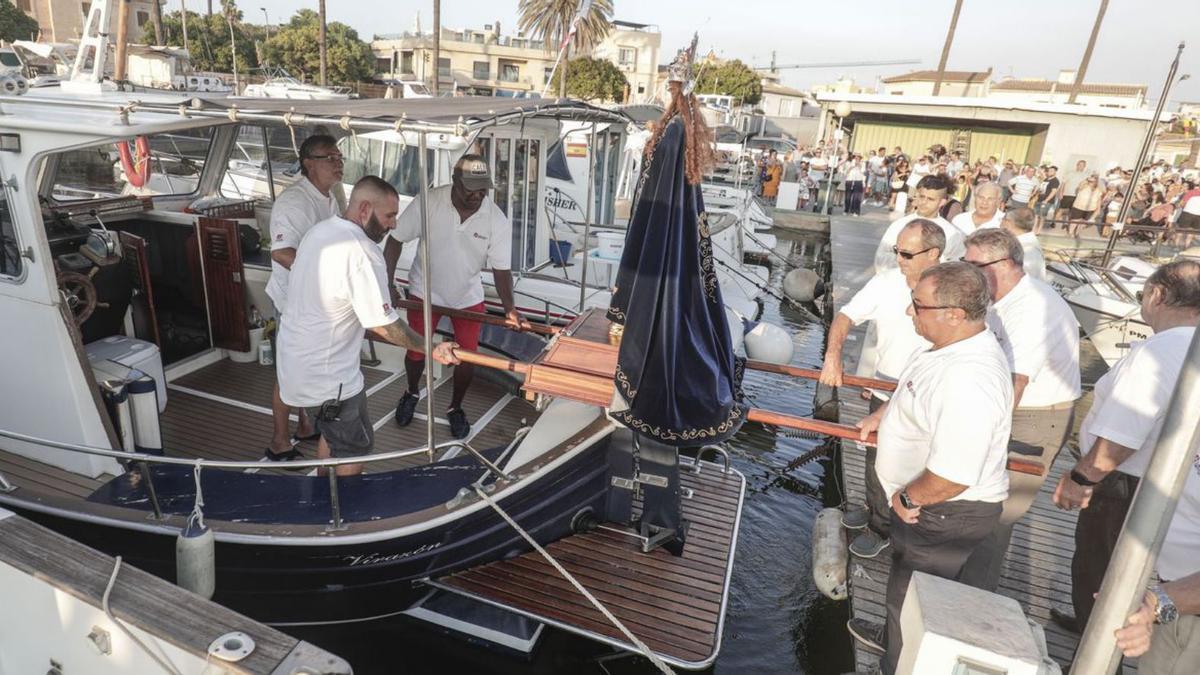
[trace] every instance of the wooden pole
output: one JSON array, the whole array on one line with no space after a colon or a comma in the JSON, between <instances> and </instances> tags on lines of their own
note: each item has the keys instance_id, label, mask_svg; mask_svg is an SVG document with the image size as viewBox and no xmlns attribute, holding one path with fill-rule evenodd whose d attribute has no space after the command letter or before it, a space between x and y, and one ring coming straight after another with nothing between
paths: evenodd
<instances>
[{"instance_id":1,"label":"wooden pole","mask_svg":"<svg viewBox=\"0 0 1200 675\"><path fill-rule=\"evenodd\" d=\"M155 44L161 46L165 44L162 17L162 12L161 3L166 0L152 0L151 13L151 18L155 34Z\"/></svg>"},{"instance_id":2,"label":"wooden pole","mask_svg":"<svg viewBox=\"0 0 1200 675\"><path fill-rule=\"evenodd\" d=\"M441 30L440 15L441 11L440 0L433 0L433 64L432 92L435 97L440 96L440 34Z\"/></svg>"},{"instance_id":3,"label":"wooden pole","mask_svg":"<svg viewBox=\"0 0 1200 675\"><path fill-rule=\"evenodd\" d=\"M184 49L190 53L188 29L188 21L186 4L186 0L180 0L182 31L183 45Z\"/></svg>"},{"instance_id":4,"label":"wooden pole","mask_svg":"<svg viewBox=\"0 0 1200 675\"><path fill-rule=\"evenodd\" d=\"M115 56L116 62L114 68L114 79L119 82L126 80L127 58L127 29L130 0L118 0L118 18Z\"/></svg>"},{"instance_id":5,"label":"wooden pole","mask_svg":"<svg viewBox=\"0 0 1200 675\"><path fill-rule=\"evenodd\" d=\"M950 24L940 59L937 74L932 93L933 96L938 96L942 84L950 50L955 36L957 22L961 11L963 0L956 0Z\"/></svg>"},{"instance_id":6,"label":"wooden pole","mask_svg":"<svg viewBox=\"0 0 1200 675\"><path fill-rule=\"evenodd\" d=\"M327 42L326 19L326 4L325 0L319 0L319 48L320 86L327 86Z\"/></svg>"},{"instance_id":7,"label":"wooden pole","mask_svg":"<svg viewBox=\"0 0 1200 675\"><path fill-rule=\"evenodd\" d=\"M1071 88L1071 92L1067 104L1075 104L1079 89L1083 83L1090 61L1102 22L1106 12L1109 0L1101 0L1101 4L1080 65L1074 82Z\"/></svg>"},{"instance_id":8,"label":"wooden pole","mask_svg":"<svg viewBox=\"0 0 1200 675\"><path fill-rule=\"evenodd\" d=\"M453 318L460 318L503 327L508 327L505 318L485 313L466 310L434 306L433 311L438 314ZM554 335L560 332L559 328L541 324L530 323L527 331L544 335ZM417 310L421 309L422 303L413 300L401 299L396 302L394 306L398 308Z\"/></svg>"}]
</instances>

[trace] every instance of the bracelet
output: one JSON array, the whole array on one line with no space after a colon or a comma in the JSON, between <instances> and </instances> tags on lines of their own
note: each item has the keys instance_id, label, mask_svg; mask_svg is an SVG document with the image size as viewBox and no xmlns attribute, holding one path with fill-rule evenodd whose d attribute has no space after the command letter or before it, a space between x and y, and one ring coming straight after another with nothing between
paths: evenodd
<instances>
[{"instance_id":1,"label":"bracelet","mask_svg":"<svg viewBox=\"0 0 1200 675\"><path fill-rule=\"evenodd\" d=\"M1091 487L1096 485L1101 481L1095 481L1091 480L1076 468L1070 472L1070 479L1079 485L1086 487Z\"/></svg>"}]
</instances>

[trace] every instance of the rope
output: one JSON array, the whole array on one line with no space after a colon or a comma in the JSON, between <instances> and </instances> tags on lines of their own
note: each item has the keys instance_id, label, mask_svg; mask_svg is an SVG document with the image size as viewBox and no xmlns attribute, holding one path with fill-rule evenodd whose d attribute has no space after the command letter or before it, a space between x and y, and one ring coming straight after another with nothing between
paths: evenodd
<instances>
[{"instance_id":1,"label":"rope","mask_svg":"<svg viewBox=\"0 0 1200 675\"><path fill-rule=\"evenodd\" d=\"M293 150L299 160L300 157L300 151L297 142L295 128L293 124L293 119L294 107L286 113L282 117L284 123L288 129L290 134Z\"/></svg>"},{"instance_id":2,"label":"rope","mask_svg":"<svg viewBox=\"0 0 1200 675\"><path fill-rule=\"evenodd\" d=\"M569 582L643 654L660 672L670 675L674 675L674 671L629 630L620 621L550 554L541 546L476 484L475 490L479 497L485 501L498 515L519 534L539 553Z\"/></svg>"},{"instance_id":3,"label":"rope","mask_svg":"<svg viewBox=\"0 0 1200 675\"><path fill-rule=\"evenodd\" d=\"M194 508L187 521L187 527L191 527L192 524L196 524L201 529L205 528L204 521L204 515L202 509L204 505L200 477L201 469L200 465L194 465L194 469L195 495Z\"/></svg>"},{"instance_id":4,"label":"rope","mask_svg":"<svg viewBox=\"0 0 1200 675\"><path fill-rule=\"evenodd\" d=\"M349 133L351 137L355 150L358 151L359 147L358 142L357 135L355 130L351 123L351 116L348 114L339 119L339 124L340 128Z\"/></svg>"},{"instance_id":5,"label":"rope","mask_svg":"<svg viewBox=\"0 0 1200 675\"><path fill-rule=\"evenodd\" d=\"M122 556L116 556L115 563L102 597L102 608L106 615L117 627L149 656L165 671L174 675L182 675L180 671L173 665L165 655L161 656L156 654L119 620L113 613L110 607L110 596L113 589L122 564Z\"/></svg>"}]
</instances>

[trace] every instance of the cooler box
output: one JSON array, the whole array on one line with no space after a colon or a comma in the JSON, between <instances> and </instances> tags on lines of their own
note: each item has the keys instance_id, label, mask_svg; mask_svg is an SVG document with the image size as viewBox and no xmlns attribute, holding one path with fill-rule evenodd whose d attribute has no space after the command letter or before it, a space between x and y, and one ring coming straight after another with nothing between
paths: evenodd
<instances>
[{"instance_id":1,"label":"cooler box","mask_svg":"<svg viewBox=\"0 0 1200 675\"><path fill-rule=\"evenodd\" d=\"M136 369L155 379L158 408L160 413L164 410L167 402L167 391L161 356L158 348L154 343L119 335L104 338L84 346L89 361L95 370L113 377L126 377L128 369Z\"/></svg>"}]
</instances>

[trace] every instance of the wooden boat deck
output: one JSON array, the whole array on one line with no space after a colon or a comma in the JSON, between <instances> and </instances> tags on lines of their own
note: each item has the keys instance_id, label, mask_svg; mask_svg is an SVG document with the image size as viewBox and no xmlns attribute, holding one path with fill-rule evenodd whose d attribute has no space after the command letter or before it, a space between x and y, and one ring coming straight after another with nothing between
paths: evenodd
<instances>
[{"instance_id":1,"label":"wooden boat deck","mask_svg":"<svg viewBox=\"0 0 1200 675\"><path fill-rule=\"evenodd\" d=\"M682 511L690 526L683 556L675 557L661 548L645 555L634 530L609 525L588 533L571 535L546 547L549 553L645 644L673 665L691 669L707 667L719 650L730 572L735 552L745 478L738 472L723 473L717 465L703 462L700 474L683 470L681 484L693 491L691 499L684 498ZM513 611L573 633L636 652L636 648L536 551L491 563L429 582L434 586Z\"/></svg>"},{"instance_id":2,"label":"wooden boat deck","mask_svg":"<svg viewBox=\"0 0 1200 675\"><path fill-rule=\"evenodd\" d=\"M275 368L254 363L237 363L224 359L168 383L168 403L160 417L164 449L169 456L254 462L260 460L271 439L271 397L275 379ZM472 424L471 446L481 449L509 443L518 429L534 422L539 414L532 405L509 391L507 387L479 372L462 404ZM394 406L405 388L404 373L363 367L368 394L368 406L376 435L376 454L425 446L424 399L412 424L402 428L393 423ZM61 498L84 499L112 477L89 478L0 449L0 472L12 485L27 492ZM365 465L365 472L390 471L427 462L424 454ZM451 393L451 369L446 369L444 376L435 383L435 410L446 410ZM436 418L435 444L451 441L447 420ZM316 441L306 441L297 446L306 457L315 457ZM248 471L283 471L265 463L262 469L252 468Z\"/></svg>"},{"instance_id":3,"label":"wooden boat deck","mask_svg":"<svg viewBox=\"0 0 1200 675\"><path fill-rule=\"evenodd\" d=\"M1064 666L1070 662L1080 637L1051 623L1049 615L1051 605L1070 609L1070 564L1074 549L1073 534L1078 512L1060 511L1050 501L1059 476L1073 464L1071 453L1064 451L1059 456L1031 509L1015 526L1007 558L1004 564L999 592L1017 600L1027 616L1044 626L1050 657ZM872 273L874 251L888 224L886 220L868 217L838 220L831 229L833 297L836 309L847 303L869 278ZM878 557L870 560L850 556L849 570L851 617L883 622L885 615L885 594L890 562L889 549ZM865 504L865 453L855 441L841 441L842 477L846 501ZM867 404L855 388L841 388L838 393L841 424L853 424L867 414ZM844 349L846 373L854 372L865 335L864 326L852 330ZM856 642L856 665L861 670L867 670L877 662L877 656L858 647ZM1124 673L1134 673L1137 669L1127 660ZM1077 411L1077 420L1082 419L1085 408ZM1079 404L1088 406L1089 394Z\"/></svg>"}]
</instances>

